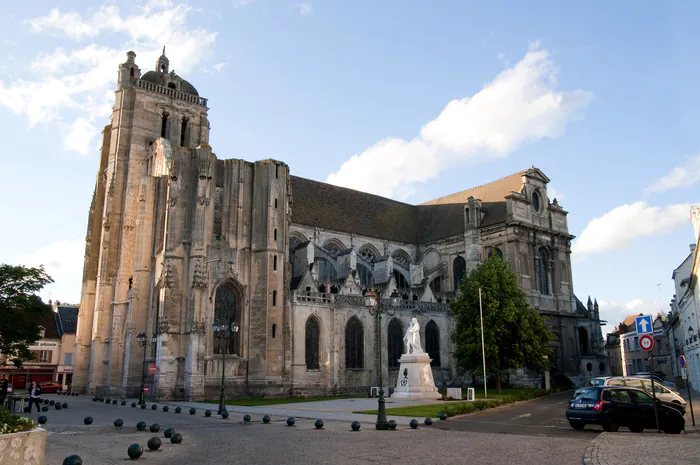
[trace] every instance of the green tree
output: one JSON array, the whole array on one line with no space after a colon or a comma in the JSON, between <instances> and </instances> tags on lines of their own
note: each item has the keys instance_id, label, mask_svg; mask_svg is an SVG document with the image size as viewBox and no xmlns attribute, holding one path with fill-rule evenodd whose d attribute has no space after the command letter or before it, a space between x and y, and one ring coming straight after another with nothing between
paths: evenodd
<instances>
[{"instance_id":1,"label":"green tree","mask_svg":"<svg viewBox=\"0 0 700 465\"><path fill-rule=\"evenodd\" d=\"M16 357L31 359L31 354L28 349L29 345L40 338L40 320L51 311L51 307L43 302L37 294L42 288L53 281L42 266L35 268L2 264L0 268L0 352L9 358Z\"/></svg>"},{"instance_id":2,"label":"green tree","mask_svg":"<svg viewBox=\"0 0 700 465\"><path fill-rule=\"evenodd\" d=\"M545 345L555 337L545 325L544 318L535 310L529 307L524 294L518 286L516 276L496 253L462 279L459 296L450 303L455 322L455 329L452 337L455 344L455 356L461 366L480 375L483 371L479 301L479 291L481 287L484 325L484 341L487 373L496 374L497 392L501 393L501 372L506 369L527 368L536 372L541 372L548 368L552 359L552 350Z\"/></svg>"}]
</instances>

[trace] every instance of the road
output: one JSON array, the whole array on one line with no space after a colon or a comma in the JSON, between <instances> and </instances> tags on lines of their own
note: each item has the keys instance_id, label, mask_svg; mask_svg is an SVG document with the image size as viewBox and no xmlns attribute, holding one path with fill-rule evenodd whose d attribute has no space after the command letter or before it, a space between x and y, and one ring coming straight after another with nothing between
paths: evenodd
<instances>
[{"instance_id":1,"label":"road","mask_svg":"<svg viewBox=\"0 0 700 465\"><path fill-rule=\"evenodd\" d=\"M241 413L235 413L226 421L215 415L207 419L200 408L195 416L184 413L163 412L161 403L157 411L136 409L126 406L95 403L85 396L75 398L48 395L47 398L64 400L69 403L69 409L48 411L46 465L60 464L67 455L79 454L85 464L123 464L129 444L140 443L146 450L146 443L152 436L159 436L163 442L160 452L144 452L143 458L154 464L173 465L197 463L296 464L367 464L424 461L446 464L463 464L465 460L488 464L512 465L578 465L593 434L582 434L579 440L560 437L535 437L518 433L503 435L485 431L479 432L447 431L435 426L412 429L408 427L408 418L404 418L396 431L375 431L372 423L363 423L361 432L351 432L349 421L326 420L324 430L315 430L313 419L298 419L294 427L286 427L285 417L274 416L268 425L261 423L261 413L254 415L250 424L243 424ZM163 429L173 426L184 438L181 445L173 445L163 438ZM137 431L135 425L140 419L149 424L158 422L162 430L157 434ZM115 428L112 424L116 418L124 419L124 428ZM83 425L83 418L88 415L95 419L91 426ZM462 420L448 420L450 424L463 424Z\"/></svg>"},{"instance_id":2,"label":"road","mask_svg":"<svg viewBox=\"0 0 700 465\"><path fill-rule=\"evenodd\" d=\"M444 430L481 432L503 434L513 434L530 436L575 438L588 442L601 432L602 428L591 425L580 431L573 430L568 423L565 416L566 405L571 396L571 391L550 396L501 408L487 410L473 414L449 419L437 426Z\"/></svg>"}]
</instances>

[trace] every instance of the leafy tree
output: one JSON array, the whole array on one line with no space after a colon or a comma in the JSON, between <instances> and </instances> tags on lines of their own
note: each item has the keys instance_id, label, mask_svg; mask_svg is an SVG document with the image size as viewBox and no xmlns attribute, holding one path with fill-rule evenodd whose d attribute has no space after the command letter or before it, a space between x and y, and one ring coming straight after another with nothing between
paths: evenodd
<instances>
[{"instance_id":1,"label":"leafy tree","mask_svg":"<svg viewBox=\"0 0 700 465\"><path fill-rule=\"evenodd\" d=\"M497 393L501 393L501 371L507 369L526 368L538 372L544 371L550 366L553 352L545 345L555 337L544 324L544 318L535 310L529 307L524 294L518 286L516 276L497 254L493 255L465 276L460 286L460 295L451 302L451 307L455 320L455 329L452 337L455 344L455 355L460 365L469 370L479 373L483 372L479 302L479 288L481 288L484 325L484 340L487 373L496 374Z\"/></svg>"},{"instance_id":2,"label":"leafy tree","mask_svg":"<svg viewBox=\"0 0 700 465\"><path fill-rule=\"evenodd\" d=\"M18 357L31 360L31 354L28 349L29 345L40 338L40 320L51 311L51 307L43 302L37 294L42 288L53 281L42 266L35 268L2 264L0 268L0 353L8 357Z\"/></svg>"}]
</instances>

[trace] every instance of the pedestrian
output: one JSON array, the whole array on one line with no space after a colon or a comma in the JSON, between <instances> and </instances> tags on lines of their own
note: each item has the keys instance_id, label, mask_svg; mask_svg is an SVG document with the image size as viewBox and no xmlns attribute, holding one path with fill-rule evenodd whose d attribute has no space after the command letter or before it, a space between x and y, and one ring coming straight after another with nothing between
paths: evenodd
<instances>
[{"instance_id":1,"label":"pedestrian","mask_svg":"<svg viewBox=\"0 0 700 465\"><path fill-rule=\"evenodd\" d=\"M9 382L5 374L3 374L1 379L0 382L0 408L4 408L6 398L8 393L9 383Z\"/></svg>"},{"instance_id":2,"label":"pedestrian","mask_svg":"<svg viewBox=\"0 0 700 465\"><path fill-rule=\"evenodd\" d=\"M37 384L35 380L31 380L31 385L29 391L30 395L29 396L29 409L28 413L31 414L32 406L34 404L36 405L38 414L41 410L40 402L41 388Z\"/></svg>"}]
</instances>

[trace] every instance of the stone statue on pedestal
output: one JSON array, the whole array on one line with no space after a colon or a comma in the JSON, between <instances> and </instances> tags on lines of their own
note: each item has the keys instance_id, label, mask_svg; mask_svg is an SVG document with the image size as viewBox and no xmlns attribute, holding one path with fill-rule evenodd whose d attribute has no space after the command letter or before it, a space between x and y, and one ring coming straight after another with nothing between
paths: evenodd
<instances>
[{"instance_id":1,"label":"stone statue on pedestal","mask_svg":"<svg viewBox=\"0 0 700 465\"><path fill-rule=\"evenodd\" d=\"M405 354L417 353L423 353L420 337L420 326L418 322L417 318L413 318L411 324L407 330L404 338L404 342L406 346L406 350Z\"/></svg>"},{"instance_id":2,"label":"stone statue on pedestal","mask_svg":"<svg viewBox=\"0 0 700 465\"><path fill-rule=\"evenodd\" d=\"M399 375L397 379L397 385L392 397L413 400L429 400L438 399L441 397L435 385L431 365L430 367L431 360L428 354L424 352L421 345L420 332L420 325L417 318L413 318L411 324L407 330L404 338L404 342L406 346L406 351L399 360L400 364Z\"/></svg>"}]
</instances>

